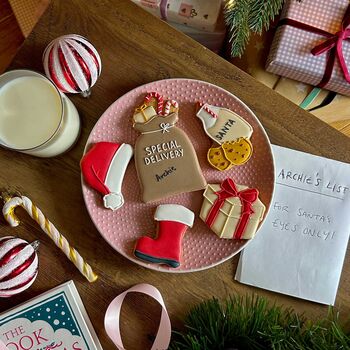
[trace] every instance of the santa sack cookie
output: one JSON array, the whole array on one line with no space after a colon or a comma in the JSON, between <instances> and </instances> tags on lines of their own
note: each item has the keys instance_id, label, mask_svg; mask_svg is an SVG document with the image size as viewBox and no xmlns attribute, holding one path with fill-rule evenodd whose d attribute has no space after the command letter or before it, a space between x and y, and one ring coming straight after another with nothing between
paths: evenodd
<instances>
[{"instance_id":1,"label":"santa sack cookie","mask_svg":"<svg viewBox=\"0 0 350 350\"><path fill-rule=\"evenodd\" d=\"M166 116L156 115L150 119L142 123L134 122L134 128L141 134L138 138L135 145L135 162L142 193L142 201L147 202L155 201L175 194L194 191L203 189L206 185L206 181L202 174L194 148L185 132L176 126L178 119L178 112L173 112Z\"/></svg>"},{"instance_id":2,"label":"santa sack cookie","mask_svg":"<svg viewBox=\"0 0 350 350\"><path fill-rule=\"evenodd\" d=\"M124 203L124 199L121 190L122 182L128 165L133 155L133 149L131 145L127 144L122 144L107 142L99 142L92 146L90 150L83 157L80 164L84 180L88 185L99 192L103 195L103 201L105 208L116 210L120 208Z\"/></svg>"}]
</instances>

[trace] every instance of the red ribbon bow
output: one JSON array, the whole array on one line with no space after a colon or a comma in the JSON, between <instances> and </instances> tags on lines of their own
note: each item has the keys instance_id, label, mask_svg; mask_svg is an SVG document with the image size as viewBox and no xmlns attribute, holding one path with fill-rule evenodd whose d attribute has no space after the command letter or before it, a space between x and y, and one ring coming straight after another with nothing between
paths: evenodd
<instances>
[{"instance_id":1,"label":"red ribbon bow","mask_svg":"<svg viewBox=\"0 0 350 350\"><path fill-rule=\"evenodd\" d=\"M239 192L233 180L229 178L227 178L220 184L221 190L214 193L218 196L217 197L205 221L208 226L211 227L216 219L220 209L223 205L226 199L233 197L237 197L240 199L242 206L241 214L240 218L232 237L240 240L244 232L248 223L250 217L254 212L252 205L258 198L258 194L259 194L257 189L250 188L240 191Z\"/></svg>"},{"instance_id":2,"label":"red ribbon bow","mask_svg":"<svg viewBox=\"0 0 350 350\"><path fill-rule=\"evenodd\" d=\"M336 58L338 59L342 72L346 81L350 83L350 75L343 54L343 41L350 39L350 5L349 5L343 17L340 30L333 34L316 27L310 26L310 25L287 18L281 19L280 25L288 25L327 37L325 41L319 44L312 49L311 52L315 57L328 51L328 56L324 75L321 81L318 85L318 87L323 88L328 83L331 78Z\"/></svg>"}]
</instances>

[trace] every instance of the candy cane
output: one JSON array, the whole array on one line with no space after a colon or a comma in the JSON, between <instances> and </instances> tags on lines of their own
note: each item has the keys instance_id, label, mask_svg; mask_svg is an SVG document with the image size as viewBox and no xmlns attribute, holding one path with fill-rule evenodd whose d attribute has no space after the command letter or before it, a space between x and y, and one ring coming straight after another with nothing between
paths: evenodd
<instances>
[{"instance_id":1,"label":"candy cane","mask_svg":"<svg viewBox=\"0 0 350 350\"><path fill-rule=\"evenodd\" d=\"M159 115L163 115L163 106L164 102L163 98L159 93L155 92L151 92L147 94L144 100L144 103L148 103L151 99L151 98L155 98L157 101L157 114Z\"/></svg>"},{"instance_id":2,"label":"candy cane","mask_svg":"<svg viewBox=\"0 0 350 350\"><path fill-rule=\"evenodd\" d=\"M197 102L198 109L202 108L213 117L216 118L218 118L218 115L209 108L208 105L201 102Z\"/></svg>"},{"instance_id":3,"label":"candy cane","mask_svg":"<svg viewBox=\"0 0 350 350\"><path fill-rule=\"evenodd\" d=\"M15 209L19 206L23 207L32 218L35 221L39 224L41 228L54 242L58 248L59 248L87 279L90 282L94 282L98 277L93 271L89 264L87 264L78 252L72 247L70 245L67 240L56 228L44 215L39 208L35 206L29 198L24 196L18 196L16 197L5 198L5 203L3 209L3 215L7 222L13 227L18 226L20 222L15 213Z\"/></svg>"},{"instance_id":4,"label":"candy cane","mask_svg":"<svg viewBox=\"0 0 350 350\"><path fill-rule=\"evenodd\" d=\"M179 108L178 102L174 100L169 100L167 101L166 102L165 107L164 116L168 116L170 114L170 110L171 106L172 106L177 109Z\"/></svg>"}]
</instances>

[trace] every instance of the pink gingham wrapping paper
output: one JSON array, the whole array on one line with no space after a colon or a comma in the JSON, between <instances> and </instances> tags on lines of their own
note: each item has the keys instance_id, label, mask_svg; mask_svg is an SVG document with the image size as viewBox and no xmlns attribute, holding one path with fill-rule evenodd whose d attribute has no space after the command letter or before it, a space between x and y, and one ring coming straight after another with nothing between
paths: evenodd
<instances>
[{"instance_id":1,"label":"pink gingham wrapping paper","mask_svg":"<svg viewBox=\"0 0 350 350\"><path fill-rule=\"evenodd\" d=\"M326 40L324 36L306 31L306 30L293 27L289 25L282 25L277 29L266 64L267 71L273 73L299 81L316 86L320 83L325 71L328 54L326 53L316 56L311 55L311 50L317 45ZM349 0L304 0L301 2L294 0L287 0L282 11L281 19L286 18L292 19L327 31L333 34L340 30L342 20L345 12L349 4ZM325 88L346 95L350 95L350 84L346 81L340 68L338 60L336 59L331 78ZM343 53L347 65L350 69L350 41L344 39L343 44Z\"/></svg>"},{"instance_id":2,"label":"pink gingham wrapping paper","mask_svg":"<svg viewBox=\"0 0 350 350\"><path fill-rule=\"evenodd\" d=\"M161 8L166 8L166 20L169 21L206 31L211 32L215 31L217 22L222 8L222 0L132 0L132 1L157 17L163 18Z\"/></svg>"}]
</instances>

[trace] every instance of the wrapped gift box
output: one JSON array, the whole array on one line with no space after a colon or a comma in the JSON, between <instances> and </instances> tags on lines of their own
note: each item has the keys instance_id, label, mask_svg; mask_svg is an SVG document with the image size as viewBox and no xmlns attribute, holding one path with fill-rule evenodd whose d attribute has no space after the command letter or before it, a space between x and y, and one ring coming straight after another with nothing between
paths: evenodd
<instances>
[{"instance_id":1,"label":"wrapped gift box","mask_svg":"<svg viewBox=\"0 0 350 350\"><path fill-rule=\"evenodd\" d=\"M226 180L221 184L208 184L203 196L204 198L200 214L200 218L211 228L211 230L221 238L233 239L249 239L253 238L258 227L264 216L265 210L264 204L259 200L257 190L240 185L236 185ZM219 190L222 194L223 191L230 192L229 196L224 194L225 199L219 206L220 199ZM241 235L239 225L243 225L244 229ZM209 221L210 215L213 219L211 224ZM246 226L244 223L246 220Z\"/></svg>"},{"instance_id":2,"label":"wrapped gift box","mask_svg":"<svg viewBox=\"0 0 350 350\"><path fill-rule=\"evenodd\" d=\"M294 103L298 105L306 98L313 89L313 86L267 72L264 67L268 53L268 50L271 45L273 35L276 28L271 28L268 32L264 32L261 36L256 34L252 35L244 53L241 58L234 58L231 62L251 75L265 85L271 88ZM319 107L326 97L330 92L323 89L314 101L307 106L307 109L312 109L311 113L341 131L350 123L350 97L338 94L334 100L327 104ZM349 130L348 128L343 131L349 135Z\"/></svg>"},{"instance_id":3,"label":"wrapped gift box","mask_svg":"<svg viewBox=\"0 0 350 350\"><path fill-rule=\"evenodd\" d=\"M189 27L188 25L180 24L173 22L168 22L171 26L187 35L193 39L214 52L219 53L222 48L225 39L226 33L226 28L224 20L223 12L221 11L219 18L217 22L215 30L211 32L205 31L197 28Z\"/></svg>"},{"instance_id":4,"label":"wrapped gift box","mask_svg":"<svg viewBox=\"0 0 350 350\"><path fill-rule=\"evenodd\" d=\"M328 51L313 56L311 52L316 46L323 43L330 38L341 29L343 18L348 8L349 4L349 0L305 0L301 2L293 0L287 0L282 13L280 23L282 23L277 30L272 44L266 67L268 71L283 76L316 86L322 81L325 73L329 55ZM330 81L324 86L329 90L335 91L343 94L350 95L350 83L345 80L338 58L335 58L334 67L330 71ZM350 42L347 40L342 40L342 50L346 65L350 68ZM320 30L325 33L320 35ZM336 50L331 50L335 54ZM335 36L332 40L336 40Z\"/></svg>"},{"instance_id":5,"label":"wrapped gift box","mask_svg":"<svg viewBox=\"0 0 350 350\"><path fill-rule=\"evenodd\" d=\"M185 25L206 31L215 31L217 22L221 11L222 0L131 0L135 3L139 5L149 12L164 20Z\"/></svg>"}]
</instances>

